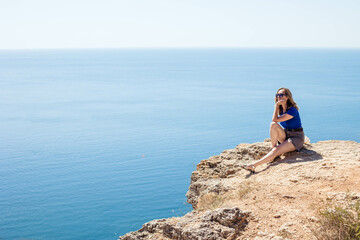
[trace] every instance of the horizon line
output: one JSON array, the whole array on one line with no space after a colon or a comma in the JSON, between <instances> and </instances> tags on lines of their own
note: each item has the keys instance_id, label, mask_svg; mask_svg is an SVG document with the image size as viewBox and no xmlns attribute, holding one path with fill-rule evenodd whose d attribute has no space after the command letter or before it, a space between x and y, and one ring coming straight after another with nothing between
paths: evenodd
<instances>
[{"instance_id":1,"label":"horizon line","mask_svg":"<svg viewBox=\"0 0 360 240\"><path fill-rule=\"evenodd\" d=\"M83 47L77 47L59 48L53 47L55 48L0 48L0 51L6 51L29 50L155 50L178 49L243 49L241 50L250 49L306 49L322 49L327 50L325 49L332 50L330 49L337 50L360 50L360 46L358 47L333 47L311 46L307 47L301 46L277 47L265 46L258 47L258 46L247 47L235 46L227 47L221 46L199 47L200 46L188 47L177 46L165 47L152 47L147 47L91 47L87 48Z\"/></svg>"}]
</instances>

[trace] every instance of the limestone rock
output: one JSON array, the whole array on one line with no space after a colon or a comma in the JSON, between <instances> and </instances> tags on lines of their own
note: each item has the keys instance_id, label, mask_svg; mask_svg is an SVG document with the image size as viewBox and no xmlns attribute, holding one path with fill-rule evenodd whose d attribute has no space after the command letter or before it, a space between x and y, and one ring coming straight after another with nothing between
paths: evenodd
<instances>
[{"instance_id":1,"label":"limestone rock","mask_svg":"<svg viewBox=\"0 0 360 240\"><path fill-rule=\"evenodd\" d=\"M197 240L215 240L228 239L240 235L248 223L249 212L244 212L237 208L223 208L212 211L208 211L202 212L194 211L185 215L185 216L176 218L155 220L144 224L142 228L135 232L131 232L119 238L122 240L138 240L142 239L147 240L154 239L155 235L157 239Z\"/></svg>"},{"instance_id":2,"label":"limestone rock","mask_svg":"<svg viewBox=\"0 0 360 240\"><path fill-rule=\"evenodd\" d=\"M237 174L242 171L241 166L251 160L257 160L266 155L271 149L270 143L258 143L256 144L239 144L235 149L223 151L220 155L211 157L209 159L203 160L197 165L197 170L192 173L190 187L186 195L188 203L192 204L194 209L196 209L197 203L199 196L212 192L222 194L228 191L232 185L227 185L220 180L234 177Z\"/></svg>"},{"instance_id":3,"label":"limestone rock","mask_svg":"<svg viewBox=\"0 0 360 240\"><path fill-rule=\"evenodd\" d=\"M202 161L197 165L197 169L192 174L187 199L195 210L182 217L156 220L144 224L140 230L123 235L120 240L168 240L172 239L185 240L206 240L217 239L221 240L266 239L302 239L311 240L316 239L313 230L320 222L317 213L317 208L323 202L334 201L341 204L350 201L357 202L360 198L360 143L349 141L338 141L332 140L315 143L309 143L299 152L291 152L277 158L274 162L257 167L254 175L240 168L242 164L252 163L268 153L272 149L269 141L251 144L239 144L235 149L225 150L221 154Z\"/></svg>"}]
</instances>

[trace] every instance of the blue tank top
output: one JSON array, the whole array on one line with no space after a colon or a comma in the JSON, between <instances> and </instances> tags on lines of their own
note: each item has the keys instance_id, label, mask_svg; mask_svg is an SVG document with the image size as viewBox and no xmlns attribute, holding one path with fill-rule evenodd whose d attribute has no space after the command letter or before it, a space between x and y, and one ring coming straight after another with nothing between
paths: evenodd
<instances>
[{"instance_id":1,"label":"blue tank top","mask_svg":"<svg viewBox=\"0 0 360 240\"><path fill-rule=\"evenodd\" d=\"M282 122L280 122L280 125L285 129L292 129L301 128L302 126L300 116L298 111L295 107L291 107L291 108L287 110L288 111L283 114L288 114L294 117L286 121Z\"/></svg>"}]
</instances>

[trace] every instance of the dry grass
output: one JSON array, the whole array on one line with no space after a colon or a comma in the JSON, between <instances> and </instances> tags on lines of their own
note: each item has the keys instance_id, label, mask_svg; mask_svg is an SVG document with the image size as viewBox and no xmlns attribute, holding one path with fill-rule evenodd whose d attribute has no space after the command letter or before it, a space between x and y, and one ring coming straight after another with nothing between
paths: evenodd
<instances>
[{"instance_id":1,"label":"dry grass","mask_svg":"<svg viewBox=\"0 0 360 240\"><path fill-rule=\"evenodd\" d=\"M197 210L201 211L206 210L213 210L220 207L223 203L225 200L226 199L222 196L218 195L214 193L208 193L206 194L205 194L199 198L197 206Z\"/></svg>"},{"instance_id":2,"label":"dry grass","mask_svg":"<svg viewBox=\"0 0 360 240\"><path fill-rule=\"evenodd\" d=\"M249 182L244 182L237 190L230 192L227 194L219 195L215 193L208 193L201 196L199 198L197 206L197 210L201 211L206 210L213 210L217 208L222 207L226 204L231 200L235 199L239 200L245 197L251 192L256 189L257 189L256 185L252 182L248 181Z\"/></svg>"},{"instance_id":3,"label":"dry grass","mask_svg":"<svg viewBox=\"0 0 360 240\"><path fill-rule=\"evenodd\" d=\"M319 240L360 240L360 200L352 200L351 198L347 198L345 202L338 202L331 200L329 200L320 207L318 211L319 219L320 219L318 228L312 230L315 236Z\"/></svg>"},{"instance_id":4,"label":"dry grass","mask_svg":"<svg viewBox=\"0 0 360 240\"><path fill-rule=\"evenodd\" d=\"M244 183L237 191L237 196L235 196L239 199L241 199L245 197L251 192L256 189L257 189L256 184L254 182L246 181L248 182L244 182Z\"/></svg>"}]
</instances>

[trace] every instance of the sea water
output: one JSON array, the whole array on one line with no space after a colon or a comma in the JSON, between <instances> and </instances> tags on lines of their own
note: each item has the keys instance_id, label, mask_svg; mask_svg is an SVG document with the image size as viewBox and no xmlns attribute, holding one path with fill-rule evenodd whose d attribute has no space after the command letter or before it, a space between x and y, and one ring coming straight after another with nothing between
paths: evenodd
<instances>
[{"instance_id":1,"label":"sea water","mask_svg":"<svg viewBox=\"0 0 360 240\"><path fill-rule=\"evenodd\" d=\"M0 239L101 239L116 240L118 236L141 228L142 224L153 219L181 216L191 210L191 206L185 204L191 173L200 161L242 143L260 142L267 138L274 105L274 94L279 87L289 87L299 107L305 134L314 142L333 139L360 141L360 50L352 49L131 49L125 50L109 49L105 50L18 50L0 51Z\"/></svg>"}]
</instances>

